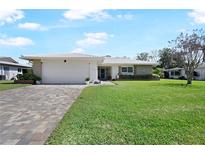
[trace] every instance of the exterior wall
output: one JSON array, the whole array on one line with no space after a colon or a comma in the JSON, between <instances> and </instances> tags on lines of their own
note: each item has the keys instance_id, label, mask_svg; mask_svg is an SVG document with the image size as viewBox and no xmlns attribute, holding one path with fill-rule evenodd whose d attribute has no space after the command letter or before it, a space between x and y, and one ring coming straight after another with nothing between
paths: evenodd
<instances>
[{"instance_id":1,"label":"exterior wall","mask_svg":"<svg viewBox=\"0 0 205 154\"><path fill-rule=\"evenodd\" d=\"M3 75L3 65L0 64L0 75Z\"/></svg>"},{"instance_id":2,"label":"exterior wall","mask_svg":"<svg viewBox=\"0 0 205 154\"><path fill-rule=\"evenodd\" d=\"M41 60L33 60L33 62L32 69L34 74L40 77L42 77L42 65Z\"/></svg>"},{"instance_id":3,"label":"exterior wall","mask_svg":"<svg viewBox=\"0 0 205 154\"><path fill-rule=\"evenodd\" d=\"M151 75L152 73L152 66L150 65L135 65L134 68L134 74L137 75Z\"/></svg>"},{"instance_id":4,"label":"exterior wall","mask_svg":"<svg viewBox=\"0 0 205 154\"><path fill-rule=\"evenodd\" d=\"M89 76L91 81L94 81L98 79L98 72L97 63L95 62L90 62L89 65L89 69L90 75Z\"/></svg>"},{"instance_id":5,"label":"exterior wall","mask_svg":"<svg viewBox=\"0 0 205 154\"><path fill-rule=\"evenodd\" d=\"M45 83L85 83L85 78L89 77L91 81L96 80L97 80L97 62L93 61L83 60L70 60L69 58L65 64L64 59L55 59L53 60L43 60L42 67L42 82Z\"/></svg>"}]
</instances>

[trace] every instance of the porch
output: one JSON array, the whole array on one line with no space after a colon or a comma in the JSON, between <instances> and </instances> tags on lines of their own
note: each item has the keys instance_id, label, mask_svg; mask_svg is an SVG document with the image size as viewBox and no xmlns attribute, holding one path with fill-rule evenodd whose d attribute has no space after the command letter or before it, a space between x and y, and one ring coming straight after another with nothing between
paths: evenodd
<instances>
[{"instance_id":1,"label":"porch","mask_svg":"<svg viewBox=\"0 0 205 154\"><path fill-rule=\"evenodd\" d=\"M111 80L112 79L111 72L111 67L109 66L98 66L98 79L103 81L107 80Z\"/></svg>"}]
</instances>

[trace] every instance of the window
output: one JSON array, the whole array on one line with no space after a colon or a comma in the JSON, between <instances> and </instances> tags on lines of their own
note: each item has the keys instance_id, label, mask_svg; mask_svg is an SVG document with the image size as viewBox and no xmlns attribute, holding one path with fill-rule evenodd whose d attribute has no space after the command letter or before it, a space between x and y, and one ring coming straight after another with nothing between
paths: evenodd
<instances>
[{"instance_id":1,"label":"window","mask_svg":"<svg viewBox=\"0 0 205 154\"><path fill-rule=\"evenodd\" d=\"M9 67L5 66L4 67L4 71L9 71Z\"/></svg>"},{"instance_id":2,"label":"window","mask_svg":"<svg viewBox=\"0 0 205 154\"><path fill-rule=\"evenodd\" d=\"M128 72L131 73L133 72L133 67L128 67Z\"/></svg>"},{"instance_id":3,"label":"window","mask_svg":"<svg viewBox=\"0 0 205 154\"><path fill-rule=\"evenodd\" d=\"M126 73L127 71L127 67L122 67L122 72Z\"/></svg>"},{"instance_id":4,"label":"window","mask_svg":"<svg viewBox=\"0 0 205 154\"><path fill-rule=\"evenodd\" d=\"M21 68L18 68L18 69L19 74L22 70Z\"/></svg>"},{"instance_id":5,"label":"window","mask_svg":"<svg viewBox=\"0 0 205 154\"><path fill-rule=\"evenodd\" d=\"M175 75L175 72L173 71L171 71L171 75Z\"/></svg>"},{"instance_id":6,"label":"window","mask_svg":"<svg viewBox=\"0 0 205 154\"><path fill-rule=\"evenodd\" d=\"M133 73L133 67L122 67L121 70L122 73L125 74L129 74Z\"/></svg>"},{"instance_id":7,"label":"window","mask_svg":"<svg viewBox=\"0 0 205 154\"><path fill-rule=\"evenodd\" d=\"M175 75L178 76L180 76L180 71L175 71Z\"/></svg>"}]
</instances>

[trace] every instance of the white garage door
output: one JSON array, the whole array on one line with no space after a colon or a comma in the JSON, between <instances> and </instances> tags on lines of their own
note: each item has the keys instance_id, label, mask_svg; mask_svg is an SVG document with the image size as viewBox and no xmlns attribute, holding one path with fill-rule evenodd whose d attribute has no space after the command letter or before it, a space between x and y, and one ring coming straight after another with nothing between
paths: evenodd
<instances>
[{"instance_id":1,"label":"white garage door","mask_svg":"<svg viewBox=\"0 0 205 154\"><path fill-rule=\"evenodd\" d=\"M46 60L48 61L43 61L42 68L42 82L45 83L83 83L85 82L85 78L89 77L89 63L86 61L75 61L67 60L66 64L65 62L64 64L64 60Z\"/></svg>"}]
</instances>

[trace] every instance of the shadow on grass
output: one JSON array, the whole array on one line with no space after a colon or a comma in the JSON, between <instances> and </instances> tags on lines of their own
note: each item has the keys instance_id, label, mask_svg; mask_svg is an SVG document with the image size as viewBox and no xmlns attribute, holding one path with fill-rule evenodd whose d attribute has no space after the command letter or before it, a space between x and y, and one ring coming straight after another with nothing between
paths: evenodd
<instances>
[{"instance_id":1,"label":"shadow on grass","mask_svg":"<svg viewBox=\"0 0 205 154\"><path fill-rule=\"evenodd\" d=\"M16 84L13 82L0 82L0 84Z\"/></svg>"},{"instance_id":2,"label":"shadow on grass","mask_svg":"<svg viewBox=\"0 0 205 154\"><path fill-rule=\"evenodd\" d=\"M186 84L186 83L164 83L161 85L172 87L184 87L185 88L191 86Z\"/></svg>"}]
</instances>

